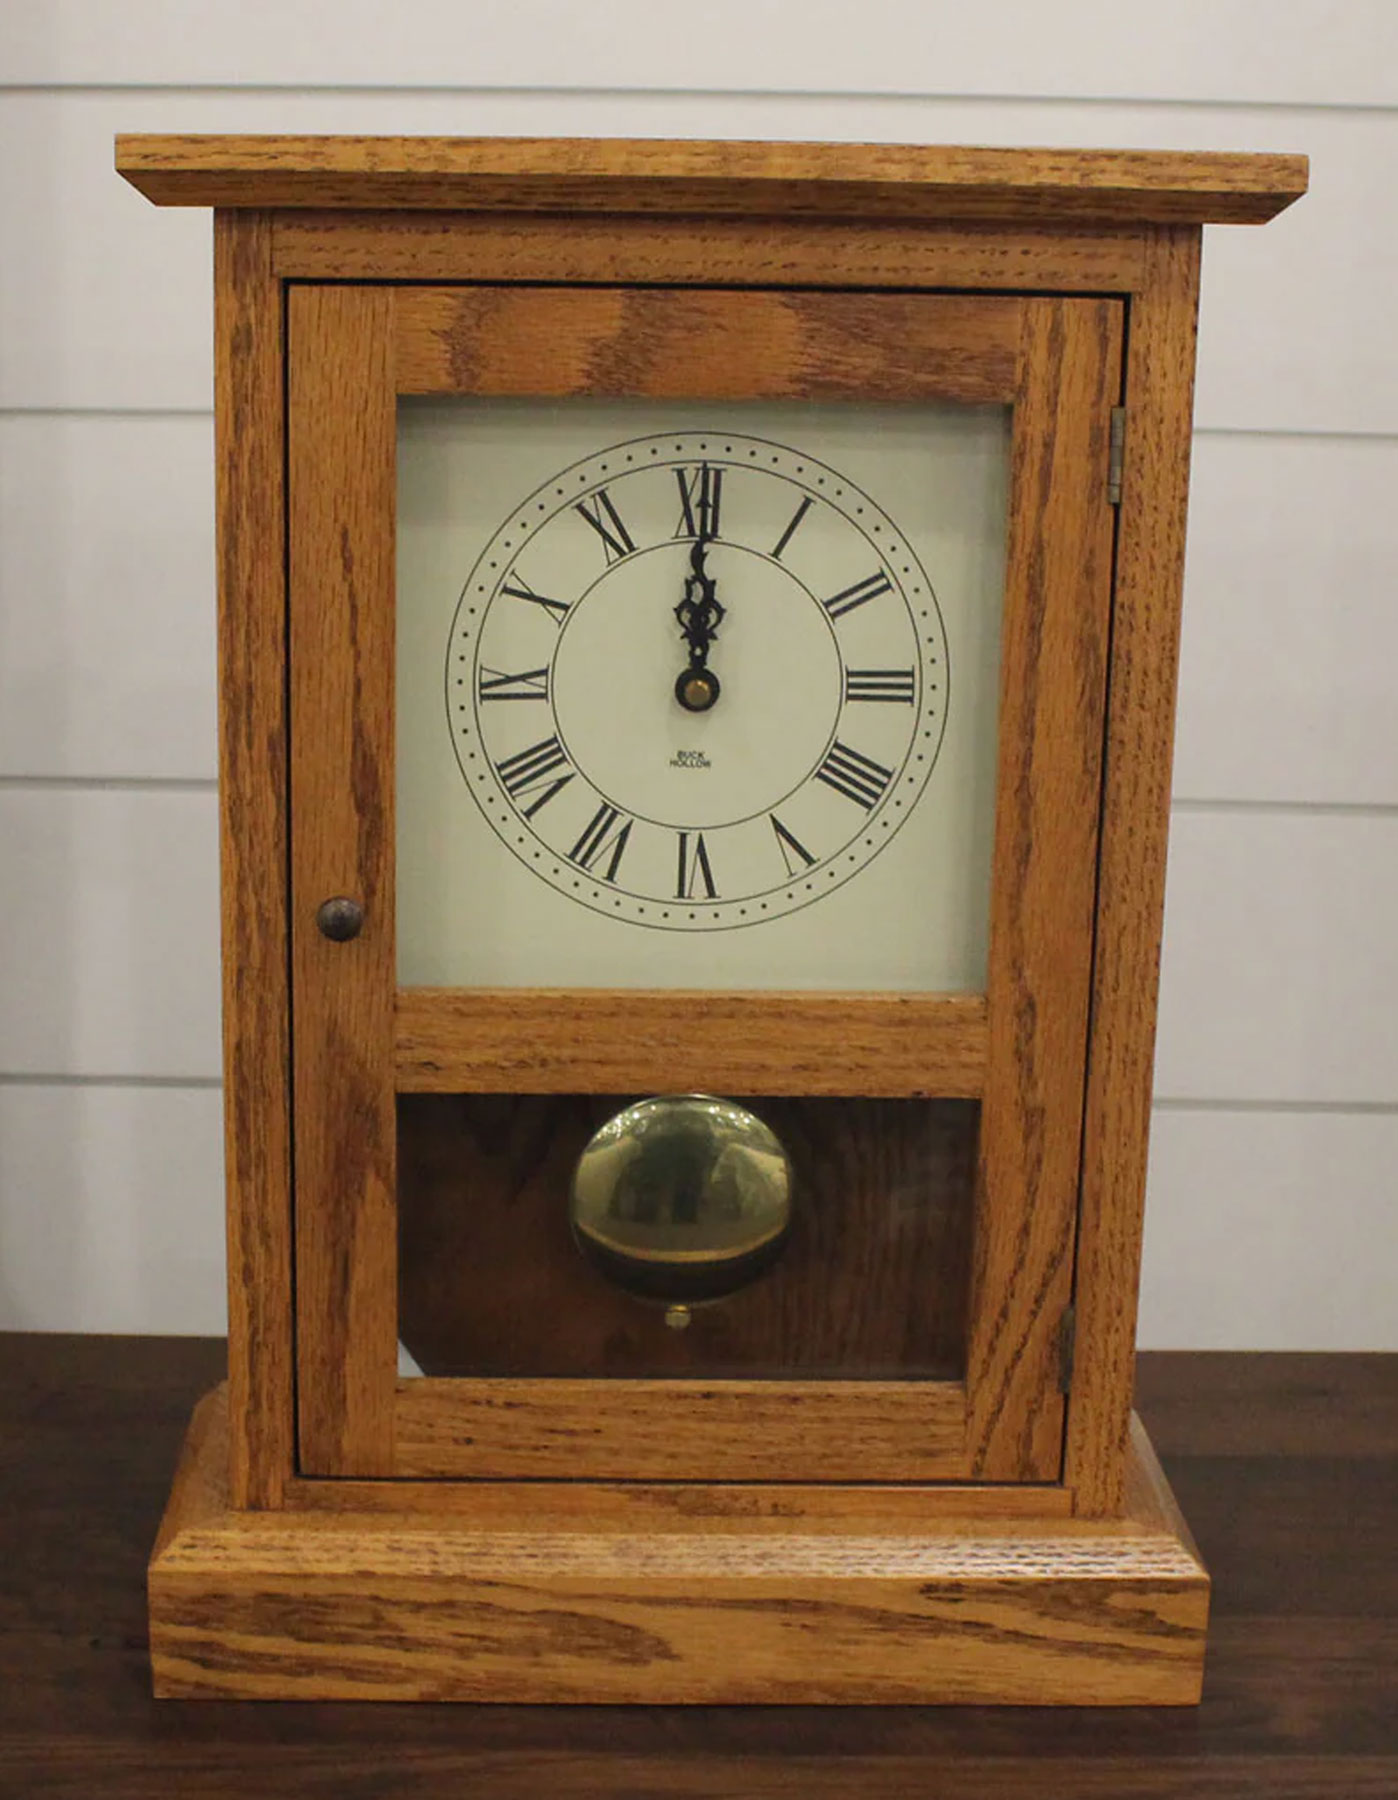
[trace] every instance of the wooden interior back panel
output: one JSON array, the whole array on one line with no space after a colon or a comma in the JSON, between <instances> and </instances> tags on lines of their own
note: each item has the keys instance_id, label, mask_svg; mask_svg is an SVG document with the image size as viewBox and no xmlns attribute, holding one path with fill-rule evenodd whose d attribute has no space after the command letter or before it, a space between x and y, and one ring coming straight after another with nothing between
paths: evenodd
<instances>
[{"instance_id":1,"label":"wooden interior back panel","mask_svg":"<svg viewBox=\"0 0 1398 1800\"><path fill-rule=\"evenodd\" d=\"M398 1107L399 1337L427 1375L494 1376L888 1377L961 1378L978 1109L968 1101L754 1099L753 1109L776 1133L793 1161L792 1233L775 1268L721 1305L696 1308L686 1330L668 1329L661 1309L625 1293L583 1261L568 1230L567 1199L573 1168L587 1140L625 1101L622 1097L500 1095L402 1095Z\"/></svg>"}]
</instances>

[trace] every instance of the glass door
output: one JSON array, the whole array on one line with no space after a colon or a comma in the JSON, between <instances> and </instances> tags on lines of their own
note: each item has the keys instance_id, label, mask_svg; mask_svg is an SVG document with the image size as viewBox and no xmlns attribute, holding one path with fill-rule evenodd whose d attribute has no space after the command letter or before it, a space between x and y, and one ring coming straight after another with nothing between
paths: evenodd
<instances>
[{"instance_id":1,"label":"glass door","mask_svg":"<svg viewBox=\"0 0 1398 1800\"><path fill-rule=\"evenodd\" d=\"M1120 306L1095 300L847 294L309 286L292 288L289 321L297 1270L301 1464L306 1474L726 1480L1056 1480L1062 1439L1055 1338L1070 1286L1089 971L1112 523L1097 463L1120 376ZM753 1256L732 1155L680 1176L634 1136L637 1100L694 1092L773 1135L789 1174L778 1247ZM598 1232L579 1231L575 1177L590 1141L610 1128L631 1161L604 1196ZM332 897L358 909L353 937L327 937L317 915Z\"/></svg>"}]
</instances>

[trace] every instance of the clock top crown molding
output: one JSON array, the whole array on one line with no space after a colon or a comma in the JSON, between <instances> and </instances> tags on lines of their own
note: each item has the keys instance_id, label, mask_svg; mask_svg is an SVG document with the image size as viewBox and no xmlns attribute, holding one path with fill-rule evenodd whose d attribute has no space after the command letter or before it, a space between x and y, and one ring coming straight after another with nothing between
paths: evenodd
<instances>
[{"instance_id":1,"label":"clock top crown molding","mask_svg":"<svg viewBox=\"0 0 1398 1800\"><path fill-rule=\"evenodd\" d=\"M1308 159L1301 155L669 140L130 134L116 139L116 169L154 204L262 209L384 209L792 216L927 221L1062 221L1073 225L1263 223L1306 192Z\"/></svg>"}]
</instances>

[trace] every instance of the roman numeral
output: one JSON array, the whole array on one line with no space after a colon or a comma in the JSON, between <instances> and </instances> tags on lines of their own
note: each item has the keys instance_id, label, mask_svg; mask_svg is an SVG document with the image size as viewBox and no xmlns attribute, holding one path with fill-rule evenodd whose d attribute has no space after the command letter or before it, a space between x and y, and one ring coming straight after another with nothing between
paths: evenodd
<instances>
[{"instance_id":1,"label":"roman numeral","mask_svg":"<svg viewBox=\"0 0 1398 1800\"><path fill-rule=\"evenodd\" d=\"M614 882L634 821L623 817L615 807L603 802L569 853L569 859L592 874L595 865L609 849L611 854L602 878L608 882Z\"/></svg>"},{"instance_id":2,"label":"roman numeral","mask_svg":"<svg viewBox=\"0 0 1398 1800\"><path fill-rule=\"evenodd\" d=\"M832 619L837 619L886 592L891 591L892 583L888 575L881 570L824 601L825 608Z\"/></svg>"},{"instance_id":3,"label":"roman numeral","mask_svg":"<svg viewBox=\"0 0 1398 1800\"><path fill-rule=\"evenodd\" d=\"M602 488L597 490L591 509L586 501L577 502L575 509L597 533L602 541L608 566L635 551L636 547L620 517L606 490Z\"/></svg>"},{"instance_id":4,"label":"roman numeral","mask_svg":"<svg viewBox=\"0 0 1398 1800\"><path fill-rule=\"evenodd\" d=\"M546 700L548 691L548 671L547 667L510 674L482 666L479 675L479 698L483 701L528 700Z\"/></svg>"},{"instance_id":5,"label":"roman numeral","mask_svg":"<svg viewBox=\"0 0 1398 1800\"><path fill-rule=\"evenodd\" d=\"M703 464L694 469L676 468L675 473L679 488L681 507L681 518L674 537L716 538L719 534L722 469Z\"/></svg>"},{"instance_id":6,"label":"roman numeral","mask_svg":"<svg viewBox=\"0 0 1398 1800\"><path fill-rule=\"evenodd\" d=\"M845 700L914 704L914 671L910 668L903 670L847 670L845 676Z\"/></svg>"},{"instance_id":7,"label":"roman numeral","mask_svg":"<svg viewBox=\"0 0 1398 1800\"><path fill-rule=\"evenodd\" d=\"M783 552L813 503L813 496L806 496L802 500L795 513L785 529L772 552L773 560L780 560Z\"/></svg>"},{"instance_id":8,"label":"roman numeral","mask_svg":"<svg viewBox=\"0 0 1398 1800\"><path fill-rule=\"evenodd\" d=\"M811 867L817 860L773 813L769 818L789 877L797 875L803 867ZM793 852L799 863L793 860Z\"/></svg>"},{"instance_id":9,"label":"roman numeral","mask_svg":"<svg viewBox=\"0 0 1398 1800\"><path fill-rule=\"evenodd\" d=\"M697 889L702 882L705 898L714 899L717 895L708 853L702 833L679 832L678 837L678 865L677 898L682 900L695 898Z\"/></svg>"},{"instance_id":10,"label":"roman numeral","mask_svg":"<svg viewBox=\"0 0 1398 1800\"><path fill-rule=\"evenodd\" d=\"M837 738L822 765L815 771L815 778L867 810L872 809L884 793L894 773L872 759L844 745Z\"/></svg>"},{"instance_id":11,"label":"roman numeral","mask_svg":"<svg viewBox=\"0 0 1398 1800\"><path fill-rule=\"evenodd\" d=\"M522 813L525 818L531 818L572 779L574 773L556 735L504 759L495 765L496 772L510 797L516 801L537 789L543 790ZM566 769L567 773L554 777L558 769Z\"/></svg>"},{"instance_id":12,"label":"roman numeral","mask_svg":"<svg viewBox=\"0 0 1398 1800\"><path fill-rule=\"evenodd\" d=\"M560 626L569 609L568 603L538 594L514 571L503 583L500 590L502 594L517 598L541 607L545 610L556 626Z\"/></svg>"}]
</instances>

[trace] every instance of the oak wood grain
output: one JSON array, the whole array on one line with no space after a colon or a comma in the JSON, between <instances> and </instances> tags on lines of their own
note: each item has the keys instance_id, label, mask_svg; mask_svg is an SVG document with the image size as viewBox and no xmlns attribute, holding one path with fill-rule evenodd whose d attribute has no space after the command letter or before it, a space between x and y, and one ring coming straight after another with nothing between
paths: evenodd
<instances>
[{"instance_id":1,"label":"oak wood grain","mask_svg":"<svg viewBox=\"0 0 1398 1800\"><path fill-rule=\"evenodd\" d=\"M1125 292L1138 287L1144 262L1145 229L1124 223L1118 227L1049 227L1031 222L1008 225L782 218L529 214L298 212L274 214L274 267L283 278L466 282L664 283L690 286L920 288Z\"/></svg>"},{"instance_id":2,"label":"oak wood grain","mask_svg":"<svg viewBox=\"0 0 1398 1800\"><path fill-rule=\"evenodd\" d=\"M777 1376L959 1378L962 1372L972 1190L976 1160L977 1107L965 1101L754 1099L753 1105L792 1159L794 1216L790 1236L775 1267L721 1304L696 1308L686 1331L667 1328L661 1309L625 1293L580 1257L568 1225L568 1195L574 1168L589 1137L624 1103L619 1097L502 1095L403 1096L398 1108L399 1337L425 1375L724 1378ZM844 1431L837 1410L805 1427L809 1440ZM682 1438L686 1410L681 1404L667 1410L667 1427Z\"/></svg>"},{"instance_id":3,"label":"oak wood grain","mask_svg":"<svg viewBox=\"0 0 1398 1800\"><path fill-rule=\"evenodd\" d=\"M117 171L159 204L642 212L790 214L867 217L1124 219L1167 222L1261 222L1306 191L1307 160L1288 155L717 141L488 138L132 135L116 140Z\"/></svg>"},{"instance_id":4,"label":"oak wood grain","mask_svg":"<svg viewBox=\"0 0 1398 1800\"><path fill-rule=\"evenodd\" d=\"M188 1696L423 1699L849 1702L994 1700L1003 1703L1188 1704L1198 1699L1208 1584L1195 1554L1172 1533L1168 1493L1153 1463L1132 1470L1140 1513L1124 1523L1021 1519L1008 1531L963 1518L908 1533L752 1533L735 1520L722 1530L690 1530L681 1523L645 1535L589 1521L584 1508L562 1532L520 1517L495 1529L430 1530L422 1513L232 1513L218 1499L221 1409L212 1401L198 1410L182 1470L198 1498L177 1497L179 1527L164 1535L150 1570L151 1644L157 1694Z\"/></svg>"},{"instance_id":5,"label":"oak wood grain","mask_svg":"<svg viewBox=\"0 0 1398 1800\"><path fill-rule=\"evenodd\" d=\"M1023 384L1014 417L1010 525L1001 654L999 749L987 996L989 1043L982 1111L980 1200L976 1228L967 1366L976 1472L987 1479L1055 1479L1060 1471L1062 1425L1058 1333L1071 1288L1094 910L1099 792L1114 524L1106 486L1109 411L1119 391L1123 307L1117 302L1081 300L1026 303Z\"/></svg>"},{"instance_id":6,"label":"oak wood grain","mask_svg":"<svg viewBox=\"0 0 1398 1800\"><path fill-rule=\"evenodd\" d=\"M285 889L288 849L284 531L281 291L270 265L271 225L265 214L218 214L214 232L215 417L217 508L223 1075L230 1378L235 1422L229 1438L231 1493L237 1506L276 1505L293 1466L291 1107L287 922L282 906L267 902Z\"/></svg>"},{"instance_id":7,"label":"oak wood grain","mask_svg":"<svg viewBox=\"0 0 1398 1800\"><path fill-rule=\"evenodd\" d=\"M1072 1497L1061 1485L956 1483L940 1485L734 1481L588 1482L584 1491L574 1480L531 1479L526 1494L528 1518L541 1529L565 1530L577 1527L582 1506L591 1525L638 1533L679 1528L688 1532L723 1531L740 1522L745 1532L778 1535L797 1528L804 1534L919 1532L932 1520L974 1520L982 1531L1014 1531L1016 1520L1059 1518L1069 1530L1082 1529L1072 1521ZM514 1527L521 1517L521 1491L518 1483L477 1478L469 1481L318 1479L293 1478L286 1488L286 1508L319 1512L424 1512L469 1520L475 1528Z\"/></svg>"},{"instance_id":8,"label":"oak wood grain","mask_svg":"<svg viewBox=\"0 0 1398 1800\"><path fill-rule=\"evenodd\" d=\"M1067 1477L1083 1511L1109 1513L1121 1505L1126 1436L1130 1414L1168 830L1190 448L1200 237L1198 228L1159 233L1153 243L1150 280L1132 302L1126 386L1127 426L1111 651L1093 995L1093 1031L1087 1080L1077 1278L1076 1370L1065 1447Z\"/></svg>"},{"instance_id":9,"label":"oak wood grain","mask_svg":"<svg viewBox=\"0 0 1398 1800\"><path fill-rule=\"evenodd\" d=\"M451 1379L425 1377L399 1381L395 1414L395 1471L403 1477L675 1481L947 1481L967 1479L964 1385L957 1381L837 1380Z\"/></svg>"},{"instance_id":10,"label":"oak wood grain","mask_svg":"<svg viewBox=\"0 0 1398 1800\"><path fill-rule=\"evenodd\" d=\"M877 294L683 292L640 288L407 288L394 292L395 369L399 393L724 399L1007 402L1014 394L1018 370L1021 303L1013 298Z\"/></svg>"},{"instance_id":11,"label":"oak wood grain","mask_svg":"<svg viewBox=\"0 0 1398 1800\"><path fill-rule=\"evenodd\" d=\"M289 299L289 459L292 796L292 942L296 1132L296 1290L300 1467L309 1472L389 1473L392 1467L395 1282L393 1050L393 798L395 405L389 344L389 297L383 288L329 286L296 288ZM349 896L364 907L364 928L351 942L331 942L316 929L317 908L331 896Z\"/></svg>"},{"instance_id":12,"label":"oak wood grain","mask_svg":"<svg viewBox=\"0 0 1398 1800\"><path fill-rule=\"evenodd\" d=\"M714 1091L732 1095L775 1094L978 1097L985 1079L986 1001L978 995L849 994L571 989L490 990L403 988L396 993L396 1081L400 1092L520 1092L524 1093Z\"/></svg>"}]
</instances>

